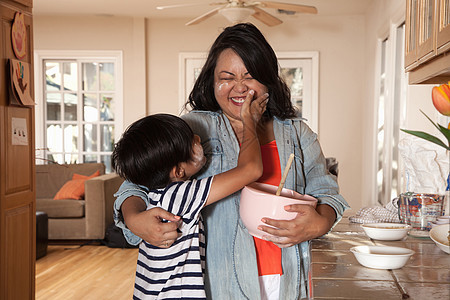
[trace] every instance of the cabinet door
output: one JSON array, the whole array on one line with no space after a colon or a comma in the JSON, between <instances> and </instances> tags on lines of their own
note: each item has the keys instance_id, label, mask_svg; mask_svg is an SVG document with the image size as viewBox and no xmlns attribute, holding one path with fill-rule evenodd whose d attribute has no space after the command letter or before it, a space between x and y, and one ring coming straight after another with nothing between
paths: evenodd
<instances>
[{"instance_id":1,"label":"cabinet door","mask_svg":"<svg viewBox=\"0 0 450 300\"><path fill-rule=\"evenodd\" d=\"M450 50L450 0L439 0L438 16L437 37L437 48L438 54L445 52Z\"/></svg>"},{"instance_id":2,"label":"cabinet door","mask_svg":"<svg viewBox=\"0 0 450 300\"><path fill-rule=\"evenodd\" d=\"M419 0L418 13L418 28L416 32L417 36L416 43L417 41L417 59L420 63L428 60L435 55L434 37L435 19L436 14L435 10L436 6L436 0Z\"/></svg>"},{"instance_id":3,"label":"cabinet door","mask_svg":"<svg viewBox=\"0 0 450 300\"><path fill-rule=\"evenodd\" d=\"M13 1L26 6L28 7L32 7L32 0L13 0Z\"/></svg>"},{"instance_id":4,"label":"cabinet door","mask_svg":"<svg viewBox=\"0 0 450 300\"><path fill-rule=\"evenodd\" d=\"M418 20L418 6L419 0L408 0L406 4L407 4L406 11L406 22L405 26L406 31L405 38L406 36L405 49L405 67L407 68L417 61L416 56L417 49L416 44L416 32Z\"/></svg>"},{"instance_id":5,"label":"cabinet door","mask_svg":"<svg viewBox=\"0 0 450 300\"><path fill-rule=\"evenodd\" d=\"M2 47L0 49L0 300L14 300L18 299L31 300L35 298L35 203L34 122L34 107L14 106L9 103L13 96L11 89L11 82L8 74L9 70L8 59L18 59L15 55L12 44L12 24L17 12L23 12L26 36L25 43L26 52L20 61L30 65L30 79L29 84L31 96L33 93L33 59L32 20L31 7L26 7L11 1L0 1L0 39ZM17 134L20 130L21 137L18 141Z\"/></svg>"}]
</instances>

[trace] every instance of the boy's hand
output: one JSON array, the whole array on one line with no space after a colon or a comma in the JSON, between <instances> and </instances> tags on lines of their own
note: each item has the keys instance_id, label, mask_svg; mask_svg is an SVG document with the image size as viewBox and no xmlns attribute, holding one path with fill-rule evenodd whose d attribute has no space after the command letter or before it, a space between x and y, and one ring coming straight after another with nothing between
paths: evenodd
<instances>
[{"instance_id":1,"label":"boy's hand","mask_svg":"<svg viewBox=\"0 0 450 300\"><path fill-rule=\"evenodd\" d=\"M255 94L254 90L250 90L248 93L241 110L241 118L243 121L247 118L251 117L254 122L254 123L258 123L261 118L262 115L266 109L266 106L269 99L268 97L269 97L268 93L266 93L255 99L253 99Z\"/></svg>"},{"instance_id":2,"label":"boy's hand","mask_svg":"<svg viewBox=\"0 0 450 300\"><path fill-rule=\"evenodd\" d=\"M160 247L170 247L178 237L177 229L181 218L170 213L161 208L156 207L146 210L146 203L139 197L135 196L131 196L124 201L121 208L125 223L132 232L152 245ZM163 220L170 221L168 222L163 222Z\"/></svg>"},{"instance_id":3,"label":"boy's hand","mask_svg":"<svg viewBox=\"0 0 450 300\"><path fill-rule=\"evenodd\" d=\"M156 207L139 214L135 216L135 223L143 225L138 228L134 227L139 234L136 234L152 245L163 248L168 248L173 244L178 237L177 229L180 222L180 217L168 212L161 208ZM163 222L164 219L170 222Z\"/></svg>"}]
</instances>

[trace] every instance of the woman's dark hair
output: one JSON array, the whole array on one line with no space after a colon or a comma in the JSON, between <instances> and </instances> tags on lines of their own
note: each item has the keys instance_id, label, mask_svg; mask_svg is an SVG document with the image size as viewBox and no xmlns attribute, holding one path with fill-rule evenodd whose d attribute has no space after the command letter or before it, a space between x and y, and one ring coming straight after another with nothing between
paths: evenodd
<instances>
[{"instance_id":1,"label":"woman's dark hair","mask_svg":"<svg viewBox=\"0 0 450 300\"><path fill-rule=\"evenodd\" d=\"M136 184L143 185L150 189L162 188L166 186L170 183L170 172L174 166L191 159L192 145L194 135L191 129L187 123L179 117L167 114L157 114L145 117L135 122L123 133L122 137L116 144L112 156L112 165L116 172L123 178Z\"/></svg>"},{"instance_id":2,"label":"woman's dark hair","mask_svg":"<svg viewBox=\"0 0 450 300\"><path fill-rule=\"evenodd\" d=\"M290 100L290 90L279 75L278 68L278 60L273 50L263 35L253 24L247 23L242 23L229 27L225 28L223 32L219 35L211 47L206 61L195 83L186 105L190 105L195 110L219 111L220 107L215 98L214 89L214 71L220 54L226 49L233 49L243 61L248 71L252 77L268 88L269 98L266 111L263 115L265 119L275 116L284 119L296 116L296 112Z\"/></svg>"}]
</instances>

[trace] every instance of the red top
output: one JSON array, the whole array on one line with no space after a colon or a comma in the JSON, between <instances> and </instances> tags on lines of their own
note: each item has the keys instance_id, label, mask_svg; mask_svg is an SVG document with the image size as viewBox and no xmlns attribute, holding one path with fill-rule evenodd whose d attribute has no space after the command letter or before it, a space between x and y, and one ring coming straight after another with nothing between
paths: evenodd
<instances>
[{"instance_id":1,"label":"red top","mask_svg":"<svg viewBox=\"0 0 450 300\"><path fill-rule=\"evenodd\" d=\"M278 274L282 275L281 252L281 248L280 248L271 242L254 237L254 241L256 249L256 253L259 276L266 275ZM258 182L278 186L281 179L281 169L278 151L275 140L267 144L261 146L261 150L263 166L263 175L258 180Z\"/></svg>"}]
</instances>

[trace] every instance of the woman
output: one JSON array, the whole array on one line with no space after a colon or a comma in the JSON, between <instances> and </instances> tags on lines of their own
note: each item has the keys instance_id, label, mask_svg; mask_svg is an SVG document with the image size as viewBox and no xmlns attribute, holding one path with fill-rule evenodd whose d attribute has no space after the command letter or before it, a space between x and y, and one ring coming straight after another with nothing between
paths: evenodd
<instances>
[{"instance_id":1,"label":"woman","mask_svg":"<svg viewBox=\"0 0 450 300\"><path fill-rule=\"evenodd\" d=\"M281 167L286 165L290 153L295 153L295 159L285 183L285 187L318 198L316 210L306 205L292 205L285 207L287 211L297 212L297 217L290 221L263 219L265 224L275 227L261 226L262 230L274 236L265 236L267 241L257 239L250 236L239 217L239 192L203 210L207 240L205 285L208 299L297 299L307 297L309 287L308 278L310 259L309 240L327 233L340 218L348 205L339 193L335 177L328 173L325 160L315 134L298 118L290 100L290 91L278 74L278 63L275 53L259 30L251 24L237 24L224 30L212 45L206 62L191 92L188 103L194 110L182 117L200 137L209 163L196 177L201 178L226 171L236 166L242 134L242 123L239 116L242 104L249 90L255 90L254 99L268 92L269 98L266 111L257 128L258 137L262 148L264 167L263 177L257 181L275 184L279 181ZM124 232L130 242L138 243L142 238L156 246L169 247L177 237L176 230L178 218L164 211L153 209L147 212L147 218L136 218L138 208L130 208L124 215L128 229L124 228ZM146 198L146 194L135 185L125 181L118 193L115 207L117 219L122 219L120 208L125 206L129 197ZM161 218L172 222L162 223Z\"/></svg>"}]
</instances>

